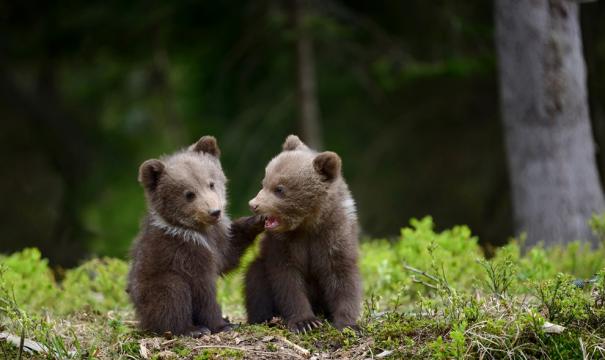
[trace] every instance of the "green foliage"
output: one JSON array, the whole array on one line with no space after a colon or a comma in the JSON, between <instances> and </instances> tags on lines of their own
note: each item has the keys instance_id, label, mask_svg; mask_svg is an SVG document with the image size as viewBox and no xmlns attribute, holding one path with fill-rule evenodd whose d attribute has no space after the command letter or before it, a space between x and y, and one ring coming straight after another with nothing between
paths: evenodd
<instances>
[{"instance_id":1,"label":"green foliage","mask_svg":"<svg viewBox=\"0 0 605 360\"><path fill-rule=\"evenodd\" d=\"M587 320L589 316L590 304L592 301L590 294L586 294L584 291L574 284L573 277L559 272L554 279L549 279L535 284L536 291L536 295L544 308L545 316L551 321L567 325L574 322L579 322Z\"/></svg>"},{"instance_id":2,"label":"green foliage","mask_svg":"<svg viewBox=\"0 0 605 360\"><path fill-rule=\"evenodd\" d=\"M364 313L358 329L339 332L326 323L320 330L298 335L287 332L282 324L272 327L262 325L244 326L224 338L236 342L224 347L197 347L184 338L167 341L162 340L150 350L150 358L162 358L161 351L166 350L178 357L206 359L246 357L250 354L286 354L283 346L293 343L317 353L339 352L340 356L355 358L381 353L392 358L445 359L500 358L504 355L513 358L578 358L584 356L598 358L605 355L603 324L605 320L605 272L603 246L592 250L579 243L550 248L536 247L523 254L516 240L498 250L493 258L486 260L468 228L463 226L437 232L431 218L412 220L410 227L402 230L400 238L390 242L383 240L364 242L361 247L361 268L365 288ZM37 341L47 349L51 357L69 358L74 357L127 358L140 356L142 339L149 339L150 334L139 333L133 325L133 312L124 289L128 264L122 260L107 258L93 259L63 273L59 283L36 249L25 250L0 258L0 316L7 331ZM237 321L244 319L241 269L220 281L218 296L226 315ZM242 268L247 266L259 250L255 246L244 255ZM256 352L248 353L235 345L253 341L249 348ZM0 342L9 354L18 354L18 349Z\"/></svg>"},{"instance_id":3,"label":"green foliage","mask_svg":"<svg viewBox=\"0 0 605 360\"><path fill-rule=\"evenodd\" d=\"M429 344L429 347L432 349L434 357L438 359L463 359L467 348L465 335L466 323L462 322L454 325L449 334L450 340L449 342L445 342L441 336L436 341Z\"/></svg>"},{"instance_id":4,"label":"green foliage","mask_svg":"<svg viewBox=\"0 0 605 360\"><path fill-rule=\"evenodd\" d=\"M12 278L5 265L0 264L0 318L2 327L6 326L17 334L23 339L28 338L32 338L38 340L40 348L47 354L49 358L75 358L80 352L80 344L72 329L66 334L57 334L55 328L55 324L40 313L34 312L27 312L22 309L16 299L15 293L8 280ZM17 358L21 358L25 353L24 344L22 341L19 345ZM34 260L37 256L31 248L23 252L30 252L25 256ZM39 275L35 272L31 272L36 279ZM37 300L34 304L38 304Z\"/></svg>"},{"instance_id":5,"label":"green foliage","mask_svg":"<svg viewBox=\"0 0 605 360\"><path fill-rule=\"evenodd\" d=\"M502 256L490 261L483 259L478 260L479 264L483 267L487 276L486 284L493 294L499 297L502 297L506 295L509 288L515 279L516 267L510 256L502 257Z\"/></svg>"},{"instance_id":6,"label":"green foliage","mask_svg":"<svg viewBox=\"0 0 605 360\"><path fill-rule=\"evenodd\" d=\"M15 253L9 256L0 256L0 262L6 270L2 275L2 281L8 288L9 284L11 288L6 290L14 294L14 299L16 303L24 305L24 310L37 310L46 308L55 301L59 293L55 281L53 274L50 270L46 259L42 259L39 250L31 248L27 248L19 252Z\"/></svg>"},{"instance_id":7,"label":"green foliage","mask_svg":"<svg viewBox=\"0 0 605 360\"><path fill-rule=\"evenodd\" d=\"M41 309L58 314L67 314L82 310L94 311L104 313L110 310L126 307L130 304L125 291L126 283L127 263L121 260L108 258L90 260L78 267L65 272L63 281L59 284L55 279L46 259L42 259L40 253L37 249L26 249L5 257L0 258L0 263L7 269L2 279L14 294L15 302L28 311Z\"/></svg>"},{"instance_id":8,"label":"green foliage","mask_svg":"<svg viewBox=\"0 0 605 360\"><path fill-rule=\"evenodd\" d=\"M592 228L593 232L598 238L601 242L605 242L605 213L601 214L597 214L593 215L589 222L591 228Z\"/></svg>"},{"instance_id":9,"label":"green foliage","mask_svg":"<svg viewBox=\"0 0 605 360\"><path fill-rule=\"evenodd\" d=\"M201 351L201 353L192 358L195 360L204 360L225 359L240 359L244 358L244 354L242 351L235 349L209 349Z\"/></svg>"},{"instance_id":10,"label":"green foliage","mask_svg":"<svg viewBox=\"0 0 605 360\"><path fill-rule=\"evenodd\" d=\"M232 317L245 317L245 310L243 306L244 301L243 286L243 271L258 254L258 242L247 250L240 261L240 267L219 280L217 286L217 295L225 313Z\"/></svg>"},{"instance_id":11,"label":"green foliage","mask_svg":"<svg viewBox=\"0 0 605 360\"><path fill-rule=\"evenodd\" d=\"M100 259L93 259L74 269L67 271L64 279L61 284L62 294L61 301L57 310L62 313L67 313L81 309L86 308L103 313L108 311L126 307L130 304L126 291L126 276L128 269L127 263L119 259L105 258Z\"/></svg>"},{"instance_id":12,"label":"green foliage","mask_svg":"<svg viewBox=\"0 0 605 360\"><path fill-rule=\"evenodd\" d=\"M361 260L361 268L364 278L373 280L365 283L366 295L373 293L380 296L379 305L383 306L392 307L397 304L410 303L412 299L417 298L417 292L427 293L428 289L419 283L419 279L404 270L405 265L439 274L445 274L444 281L469 287L483 276L476 260L483 256L476 240L466 226L457 226L439 233L434 231L434 225L431 217L426 217L420 220L411 219L411 227L402 229L400 238L394 242L383 240L363 243L361 249L363 256Z\"/></svg>"}]
</instances>

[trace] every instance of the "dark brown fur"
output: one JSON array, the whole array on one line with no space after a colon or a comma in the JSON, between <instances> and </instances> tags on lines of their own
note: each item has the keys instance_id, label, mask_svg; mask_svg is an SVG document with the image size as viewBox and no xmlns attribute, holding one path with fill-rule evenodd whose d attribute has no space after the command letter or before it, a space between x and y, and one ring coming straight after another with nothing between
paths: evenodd
<instances>
[{"instance_id":1,"label":"dark brown fur","mask_svg":"<svg viewBox=\"0 0 605 360\"><path fill-rule=\"evenodd\" d=\"M361 283L357 261L358 257L358 226L353 199L341 174L341 161L337 154L330 152L317 153L311 150L295 136L289 135L283 146L283 151L268 164L262 190L250 203L251 209L258 214L279 219L279 225L265 232L260 247L260 254L247 270L245 287L248 322L258 323L270 320L274 316L282 316L287 323L288 328L294 331L306 331L320 324L317 315L324 314L338 330L348 326L354 326L359 316L361 301Z\"/></svg>"},{"instance_id":2,"label":"dark brown fur","mask_svg":"<svg viewBox=\"0 0 605 360\"><path fill-rule=\"evenodd\" d=\"M218 276L236 267L243 252L262 229L262 222L259 217L240 218L232 223L224 213L226 205L225 177L222 171L218 157L220 153L214 137L204 137L188 149L158 160L148 160L140 167L139 180L144 188L148 203L149 212L142 224L140 233L133 246L132 253L132 263L128 279L128 291L133 302L141 329L158 333L169 331L178 335L182 334L197 335L211 331L216 332L227 329L230 325L222 316L220 305L216 302L216 283Z\"/></svg>"}]
</instances>

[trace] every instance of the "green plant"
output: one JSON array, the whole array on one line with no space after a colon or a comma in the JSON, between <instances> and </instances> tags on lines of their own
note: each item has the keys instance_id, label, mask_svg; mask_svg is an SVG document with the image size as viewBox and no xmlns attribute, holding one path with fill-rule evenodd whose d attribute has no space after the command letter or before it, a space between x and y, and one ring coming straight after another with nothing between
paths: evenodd
<instances>
[{"instance_id":1,"label":"green plant","mask_svg":"<svg viewBox=\"0 0 605 360\"><path fill-rule=\"evenodd\" d=\"M480 259L476 261L483 267L487 276L487 280L485 282L490 291L496 296L500 297L504 297L515 279L516 267L511 257L509 256L502 258L497 258L490 261L485 259Z\"/></svg>"},{"instance_id":2,"label":"green plant","mask_svg":"<svg viewBox=\"0 0 605 360\"><path fill-rule=\"evenodd\" d=\"M55 278L48 266L48 261L42 257L38 249L32 248L26 248L21 251L7 256L0 256L0 263L5 269L3 276L4 283L8 286L10 283L10 290L14 295L15 302L19 304L26 310L37 310L50 307L54 304L59 293L58 289L55 285Z\"/></svg>"},{"instance_id":3,"label":"green plant","mask_svg":"<svg viewBox=\"0 0 605 360\"><path fill-rule=\"evenodd\" d=\"M410 272L402 271L405 265L418 269L430 271L446 275L447 282L465 287L471 287L484 276L475 260L483 255L475 237L473 237L469 228L465 226L457 226L451 229L438 232L434 230L435 226L431 217L426 217L420 220L414 219L410 221L411 226L402 229L400 238L393 242L381 240L362 243L361 250L362 256L360 265L364 278L373 280L364 282L366 296L372 293L379 296L378 307L392 308L396 304L408 304L420 294L430 292L430 288L421 283L417 282Z\"/></svg>"},{"instance_id":4,"label":"green plant","mask_svg":"<svg viewBox=\"0 0 605 360\"><path fill-rule=\"evenodd\" d=\"M587 320L589 315L589 297L583 291L573 284L573 279L570 275L559 273L555 277L536 284L536 294L545 310L546 316L549 320L567 324L580 321Z\"/></svg>"},{"instance_id":5,"label":"green plant","mask_svg":"<svg viewBox=\"0 0 605 360\"><path fill-rule=\"evenodd\" d=\"M72 270L67 271L64 279L61 284L60 300L55 303L55 310L61 313L68 313L80 310L85 307L92 311L105 312L120 308L124 308L129 305L129 301L126 291L126 276L128 268L127 263L121 260L109 258L103 258L101 259L93 259Z\"/></svg>"},{"instance_id":6,"label":"green plant","mask_svg":"<svg viewBox=\"0 0 605 360\"><path fill-rule=\"evenodd\" d=\"M25 339L28 338L33 340L38 353L45 355L50 358L58 358L67 359L79 357L81 350L80 344L74 332L70 329L66 335L62 336L56 332L53 322L38 314L32 314L25 311L20 307L16 299L14 290L11 285L7 282L7 274L9 273L4 265L0 265L0 317L7 328L20 336L17 358L20 359L25 355Z\"/></svg>"},{"instance_id":7,"label":"green plant","mask_svg":"<svg viewBox=\"0 0 605 360\"><path fill-rule=\"evenodd\" d=\"M310 352L353 358L376 356L415 359L437 358L450 359L483 358L602 358L605 354L605 334L602 325L605 321L605 267L602 246L593 250L579 243L549 248L537 246L522 254L518 242L514 241L496 251L492 259L485 259L475 239L466 226L438 232L430 218L412 221L397 240L363 241L360 262L365 291L363 316L358 329L340 332L326 324L319 330L299 335L289 333L280 322L264 325L244 325L227 334L214 335L205 341L215 341L216 348L199 348L197 340L179 337L167 340L137 330L132 308L124 290L128 266L127 262L112 258L92 259L73 269L65 270L62 281L58 282L39 252L32 248L0 258L0 315L2 330L37 342L48 350L33 357L136 358L140 356L142 342L150 341L149 359L171 354L189 358L259 357L268 354L286 357L306 349ZM254 247L245 256L240 270L220 281L218 298L225 313L234 321L243 321L242 270L258 251ZM15 358L19 356L19 348L0 341L0 357ZM554 333L545 330L546 320L564 327Z\"/></svg>"}]
</instances>

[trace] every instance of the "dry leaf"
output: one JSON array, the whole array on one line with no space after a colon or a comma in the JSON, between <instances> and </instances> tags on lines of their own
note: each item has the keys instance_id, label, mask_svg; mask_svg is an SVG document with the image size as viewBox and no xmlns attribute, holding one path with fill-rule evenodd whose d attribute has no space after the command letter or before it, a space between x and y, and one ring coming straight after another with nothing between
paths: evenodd
<instances>
[{"instance_id":1,"label":"dry leaf","mask_svg":"<svg viewBox=\"0 0 605 360\"><path fill-rule=\"evenodd\" d=\"M565 327L555 324L549 322L545 322L543 326L543 329L545 333L553 333L557 334L562 333L565 329Z\"/></svg>"},{"instance_id":2,"label":"dry leaf","mask_svg":"<svg viewBox=\"0 0 605 360\"><path fill-rule=\"evenodd\" d=\"M142 358L145 359L149 359L150 355L149 349L146 346L143 340L140 343L140 347L139 352Z\"/></svg>"},{"instance_id":3,"label":"dry leaf","mask_svg":"<svg viewBox=\"0 0 605 360\"><path fill-rule=\"evenodd\" d=\"M176 353L173 352L168 350L166 350L159 353L158 354L158 358L161 359L173 359L177 357Z\"/></svg>"}]
</instances>

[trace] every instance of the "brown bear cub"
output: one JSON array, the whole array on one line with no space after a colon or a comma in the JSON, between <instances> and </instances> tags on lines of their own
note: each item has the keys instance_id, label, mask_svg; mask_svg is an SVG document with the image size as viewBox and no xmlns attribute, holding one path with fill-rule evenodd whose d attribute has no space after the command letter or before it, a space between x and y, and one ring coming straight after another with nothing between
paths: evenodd
<instances>
[{"instance_id":1,"label":"brown bear cub","mask_svg":"<svg viewBox=\"0 0 605 360\"><path fill-rule=\"evenodd\" d=\"M142 330L160 333L169 331L176 335L198 336L212 332L219 332L230 328L229 322L223 319L220 306L216 299L216 283L218 276L236 267L243 252L263 229L262 217L256 216L241 218L232 223L225 213L226 203L226 179L219 160L220 151L215 138L205 135L198 142L187 149L162 158L144 161L139 170L139 181L144 188L148 206L148 213L142 224L140 232L132 248L132 263L128 278L128 292L133 302Z\"/></svg>"},{"instance_id":2,"label":"brown bear cub","mask_svg":"<svg viewBox=\"0 0 605 360\"><path fill-rule=\"evenodd\" d=\"M246 307L249 323L265 322L276 316L282 317L291 331L305 332L321 325L318 315L323 315L338 329L355 326L360 313L361 299L361 283L358 265L358 226L355 203L341 174L341 158L334 152L316 152L310 149L296 136L290 134L283 145L283 151L268 163L260 192L249 203L253 212L265 216L265 233L261 241L259 255L247 270L245 281Z\"/></svg>"}]
</instances>

